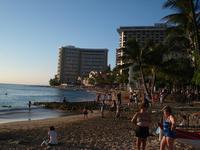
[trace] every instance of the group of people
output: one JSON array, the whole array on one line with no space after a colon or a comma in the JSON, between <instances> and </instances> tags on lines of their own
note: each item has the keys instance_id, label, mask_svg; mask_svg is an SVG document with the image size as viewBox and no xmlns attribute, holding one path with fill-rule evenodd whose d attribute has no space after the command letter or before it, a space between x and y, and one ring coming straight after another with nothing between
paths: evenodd
<instances>
[{"instance_id":1,"label":"group of people","mask_svg":"<svg viewBox=\"0 0 200 150\"><path fill-rule=\"evenodd\" d=\"M115 107L116 111L116 115L119 115L119 105L121 105L121 92L116 93L114 90L112 93L98 93L97 96L96 100L99 104L100 102L100 107L102 119L104 117L104 113L105 105L108 104L112 106L110 107ZM50 147L48 146L53 146L58 144L57 135L57 133L54 127L52 125L49 129L48 134L48 138L44 140L41 144L42 147L46 146ZM84 119L88 119L88 111L87 107L84 107L83 111ZM28 104L29 106L29 110L30 108L30 104L31 106L30 100Z\"/></svg>"},{"instance_id":2,"label":"group of people","mask_svg":"<svg viewBox=\"0 0 200 150\"><path fill-rule=\"evenodd\" d=\"M142 147L142 150L145 150L147 139L147 138L149 135L149 130L151 123L151 116L147 110L148 108L146 104L144 103L142 103L138 112L135 113L131 121L132 122L136 125L135 134L136 132L137 142L136 140L137 149L140 150ZM172 115L172 111L170 107L168 106L167 106L163 108L163 114L162 121L163 123L159 125L163 132L163 136L160 145L160 150L165 150L165 147L168 147L169 150L173 150L174 148L175 131L176 125L175 117ZM56 132L54 127L52 125L49 129L48 134L48 139L45 139L41 144L41 146L50 146L57 145L58 143L57 136L57 132Z\"/></svg>"},{"instance_id":3,"label":"group of people","mask_svg":"<svg viewBox=\"0 0 200 150\"><path fill-rule=\"evenodd\" d=\"M119 117L120 115L120 107L122 103L121 92L111 91L113 92L105 93L98 93L96 99L96 100L100 105L101 115L103 119L104 115L104 112L106 105L109 106L111 111L115 111L116 113L116 117Z\"/></svg>"},{"instance_id":4,"label":"group of people","mask_svg":"<svg viewBox=\"0 0 200 150\"><path fill-rule=\"evenodd\" d=\"M144 100L140 105L139 107L139 111L135 113L131 120L131 122L133 122L135 126L135 134L137 138L136 143L137 149L140 150L145 150L147 139L150 134L149 133L149 129L151 125L152 121L151 119L151 115L148 111L148 109L149 105L147 105ZM159 124L160 129L162 129L163 136L162 137L160 144L160 150L165 150L165 147L168 147L169 150L173 150L174 148L175 131L176 125L176 121L174 116L173 116L171 108L169 106L165 106L162 110L163 111L162 124ZM122 102L121 101L121 94L122 93L113 91L112 93L98 93L97 98L97 102L99 102L101 107L101 116L104 117L104 113L105 105L109 104L116 109L116 117L121 114L118 113L120 112L119 108ZM45 146L58 145L57 134L54 127L52 125L49 129L48 134L48 140L44 140L41 145L42 146L47 145ZM129 97L129 101L130 103L134 102L138 105L139 101L136 92L131 92ZM88 112L87 107L83 109L84 118L87 119L87 116Z\"/></svg>"},{"instance_id":5,"label":"group of people","mask_svg":"<svg viewBox=\"0 0 200 150\"><path fill-rule=\"evenodd\" d=\"M147 110L148 108L146 104L144 103L142 103L138 112L135 113L131 121L132 122L136 125L136 129L135 132L137 139L136 143L137 147L138 150L143 149L141 150L145 150L147 139L147 138L149 135L149 128L151 124L151 116ZM160 143L160 150L165 150L165 147L168 147L169 150L173 150L174 148L175 131L176 125L176 121L174 116L173 116L171 108L169 106L165 106L162 110L163 110L162 124L159 124L160 129L161 128L163 135L162 139Z\"/></svg>"},{"instance_id":6,"label":"group of people","mask_svg":"<svg viewBox=\"0 0 200 150\"><path fill-rule=\"evenodd\" d=\"M134 91L135 92L130 92L128 106L129 106L133 103L134 103L138 106L139 101L138 94Z\"/></svg>"},{"instance_id":7,"label":"group of people","mask_svg":"<svg viewBox=\"0 0 200 150\"><path fill-rule=\"evenodd\" d=\"M146 97L144 97L144 101L140 104L138 113L137 111L132 118L131 123L132 121L135 125L135 132L137 139L136 143L137 147L138 150L143 149L141 150L145 150L147 139L149 135L149 128L151 125L151 116L149 112L148 113L149 101ZM159 124L159 128L160 128L163 134L162 133L162 138L160 141L160 150L165 150L165 147L168 147L169 150L173 150L174 148L175 131L176 125L176 121L174 116L173 116L171 108L169 106L165 106L162 110L163 111L163 115L161 120L162 124ZM119 92L114 91L110 93L98 93L97 96L96 101L100 103L101 116L104 117L104 113L105 105L109 104L112 110L113 107L116 112L116 116L117 118L120 114L120 107L122 102L121 93ZM128 106L129 106L133 103L135 103L138 108L139 102L138 94L134 91L130 92ZM160 103L163 104L163 98L166 92L162 91L159 94Z\"/></svg>"}]
</instances>

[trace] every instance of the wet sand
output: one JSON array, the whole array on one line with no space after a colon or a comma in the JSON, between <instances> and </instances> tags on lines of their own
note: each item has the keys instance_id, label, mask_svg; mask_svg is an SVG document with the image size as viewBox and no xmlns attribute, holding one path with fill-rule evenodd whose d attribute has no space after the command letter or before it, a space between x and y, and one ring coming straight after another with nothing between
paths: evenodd
<instances>
[{"instance_id":1,"label":"wet sand","mask_svg":"<svg viewBox=\"0 0 200 150\"><path fill-rule=\"evenodd\" d=\"M55 118L61 116L65 116L73 114L74 113L67 112L56 110L40 108L41 107L34 107L36 108L32 108L30 111L27 109L17 109L1 110L0 113L0 124L4 123L20 121L35 120L50 118Z\"/></svg>"}]
</instances>

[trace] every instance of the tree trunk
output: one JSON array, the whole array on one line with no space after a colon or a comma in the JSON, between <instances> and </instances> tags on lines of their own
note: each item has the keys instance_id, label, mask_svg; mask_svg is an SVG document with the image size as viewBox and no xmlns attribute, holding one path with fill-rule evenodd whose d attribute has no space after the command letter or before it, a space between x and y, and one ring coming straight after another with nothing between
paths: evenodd
<instances>
[{"instance_id":1,"label":"tree trunk","mask_svg":"<svg viewBox=\"0 0 200 150\"><path fill-rule=\"evenodd\" d=\"M154 87L155 86L156 74L155 69L152 69L152 83L150 91L151 91L151 97L153 97Z\"/></svg>"},{"instance_id":2,"label":"tree trunk","mask_svg":"<svg viewBox=\"0 0 200 150\"><path fill-rule=\"evenodd\" d=\"M144 90L147 95L150 100L151 98L149 96L150 94L147 88L145 81L143 69L141 65L140 66L140 71L142 79Z\"/></svg>"},{"instance_id":3,"label":"tree trunk","mask_svg":"<svg viewBox=\"0 0 200 150\"><path fill-rule=\"evenodd\" d=\"M200 53L200 40L198 28L196 17L195 8L193 1L194 0L190 0L192 15L193 25L194 29L194 33L196 41L194 42L196 42L196 46L198 54ZM197 6L199 1L199 0L197 0L196 3Z\"/></svg>"}]
</instances>

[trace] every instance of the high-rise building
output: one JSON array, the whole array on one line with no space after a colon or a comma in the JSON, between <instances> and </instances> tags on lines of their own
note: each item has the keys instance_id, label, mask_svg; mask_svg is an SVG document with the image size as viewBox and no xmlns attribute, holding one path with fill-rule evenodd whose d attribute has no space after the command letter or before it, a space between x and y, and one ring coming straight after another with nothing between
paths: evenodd
<instances>
[{"instance_id":1,"label":"high-rise building","mask_svg":"<svg viewBox=\"0 0 200 150\"><path fill-rule=\"evenodd\" d=\"M121 27L117 29L118 32L120 37L119 38L119 48L116 49L116 65L118 66L123 64L123 60L121 58L123 55L123 49L121 48L125 48L128 40L131 39L136 39L136 41L138 41L140 45L142 45L148 40L153 40L155 44L156 43L160 43L163 42L165 35L167 25L165 24L156 24L153 26L135 26Z\"/></svg>"},{"instance_id":2,"label":"high-rise building","mask_svg":"<svg viewBox=\"0 0 200 150\"><path fill-rule=\"evenodd\" d=\"M82 78L82 77L87 75L92 71L105 71L107 68L107 57L108 49L95 49L83 48L79 48L72 46L65 46L67 47L63 47L59 48L59 53L58 72L57 77L61 83L76 83L79 77Z\"/></svg>"},{"instance_id":3,"label":"high-rise building","mask_svg":"<svg viewBox=\"0 0 200 150\"><path fill-rule=\"evenodd\" d=\"M163 42L166 35L167 24L156 24L153 26L127 26L118 28L117 30L119 34L119 48L116 49L116 66L120 66L124 64L122 57L124 54L123 49L126 47L127 41L131 39L135 39L141 46L144 45L147 40L151 40L155 43L161 43ZM128 72L128 79L129 83L128 86L130 89L131 90L134 88L138 88L139 86L139 82L137 82L134 78L135 74L133 70L133 66L130 66ZM124 72L123 71L121 68L120 73Z\"/></svg>"}]
</instances>

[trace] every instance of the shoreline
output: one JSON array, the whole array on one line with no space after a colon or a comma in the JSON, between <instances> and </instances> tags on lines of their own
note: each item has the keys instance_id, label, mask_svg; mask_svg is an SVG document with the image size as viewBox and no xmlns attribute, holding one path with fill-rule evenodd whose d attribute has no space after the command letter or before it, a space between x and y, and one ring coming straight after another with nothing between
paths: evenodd
<instances>
[{"instance_id":1,"label":"shoreline","mask_svg":"<svg viewBox=\"0 0 200 150\"><path fill-rule=\"evenodd\" d=\"M55 118L65 116L75 115L78 113L69 112L65 112L60 110L48 109L40 107L34 107L36 108L32 108L30 111L27 109L18 109L8 110L4 110L1 112L0 113L0 124L15 122L26 121L38 120L45 119Z\"/></svg>"},{"instance_id":2,"label":"shoreline","mask_svg":"<svg viewBox=\"0 0 200 150\"><path fill-rule=\"evenodd\" d=\"M7 95L3 95L4 97L9 99L9 101L7 101L1 105L0 114L0 124L2 123L19 121L28 120L35 120L48 118L52 118L74 114L78 114L82 113L83 108L81 105L83 104L89 108L94 110L96 106L94 104L93 106L89 103L94 103L95 96L93 99L87 99L87 94L86 92L86 96L84 95L86 101L87 100L89 102L81 101L85 99L84 98L80 99L79 97L77 101L73 101L73 100L68 102L69 99L67 98L65 103L63 103L63 100L58 100L54 99L53 101L47 101L49 100L44 101L40 101L32 100L32 104L35 103L42 103L38 105L32 105L30 113L29 110L28 106L23 103L23 106L19 105L19 106L8 102L13 101L15 100L10 100L12 95L11 94ZM42 86L34 85L26 85L29 87L40 87ZM54 106L55 103L60 103L59 106ZM14 84L8 84L9 86L12 85L16 85ZM45 105L43 107L43 104L47 104ZM51 88L50 86L47 88ZM21 105L21 101L19 101L20 103ZM77 97L77 95L74 96ZM37 109L38 111L35 110Z\"/></svg>"},{"instance_id":3,"label":"shoreline","mask_svg":"<svg viewBox=\"0 0 200 150\"><path fill-rule=\"evenodd\" d=\"M13 130L19 130L24 129L22 130L32 129L43 128L47 127L47 131L49 126L53 125L55 126L59 125L58 126L62 125L60 123L70 124L71 123L76 122L80 122L86 120L83 118L83 114L70 114L72 115L62 116L58 116L54 118L48 118L33 120L26 120L12 122L0 123L0 132L5 132L9 131L9 132ZM89 116L89 120L90 119L101 116L99 115L101 114L97 111L93 111L95 112L92 114L90 112Z\"/></svg>"},{"instance_id":4,"label":"shoreline","mask_svg":"<svg viewBox=\"0 0 200 150\"><path fill-rule=\"evenodd\" d=\"M22 150L20 149L26 150L45 149L47 148L42 148L40 145L44 139L45 138L47 137L47 133L50 126L54 126L55 127L58 134L58 139L61 144L52 149L65 150L69 148L71 149L71 145L66 147L64 140L70 136L73 135L72 131L76 131L73 127L80 124L81 126L83 123L97 118L100 117L100 113L98 111L94 111L94 113L89 113L88 118L88 120L84 119L83 114L78 115L74 115L62 117L52 118L48 119L25 121L14 122L8 123L0 124L0 149L9 149ZM76 148L74 149L78 149L80 148ZM77 136L77 134L74 135Z\"/></svg>"}]
</instances>

